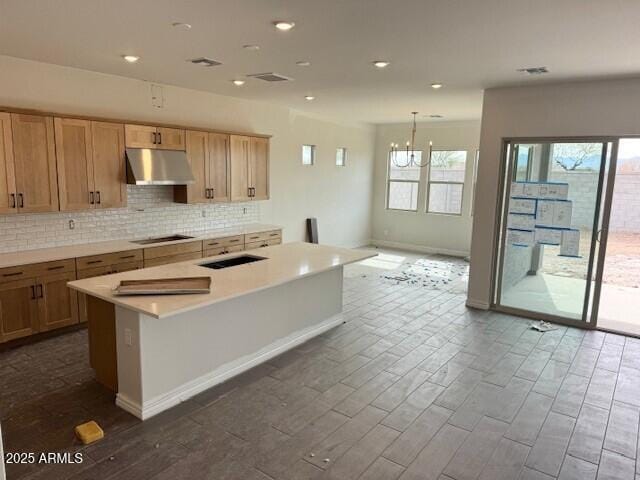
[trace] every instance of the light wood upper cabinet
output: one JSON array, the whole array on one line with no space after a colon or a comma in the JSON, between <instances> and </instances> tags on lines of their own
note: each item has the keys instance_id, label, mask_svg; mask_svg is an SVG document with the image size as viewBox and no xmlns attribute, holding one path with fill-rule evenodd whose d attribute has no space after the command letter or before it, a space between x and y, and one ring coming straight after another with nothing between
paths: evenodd
<instances>
[{"instance_id":1,"label":"light wood upper cabinet","mask_svg":"<svg viewBox=\"0 0 640 480\"><path fill-rule=\"evenodd\" d=\"M38 311L35 288L35 279L26 279L0 284L0 343L19 338L31 335L38 332Z\"/></svg>"},{"instance_id":2,"label":"light wood upper cabinet","mask_svg":"<svg viewBox=\"0 0 640 480\"><path fill-rule=\"evenodd\" d=\"M195 180L194 184L176 187L174 197L176 202L189 203L206 203L228 201L229 197L228 177L229 141L229 135L197 131L186 131L186 152Z\"/></svg>"},{"instance_id":3,"label":"light wood upper cabinet","mask_svg":"<svg viewBox=\"0 0 640 480\"><path fill-rule=\"evenodd\" d=\"M151 126L126 124L125 128L126 148L145 148L156 149L179 150L185 150L185 131L181 129L168 128Z\"/></svg>"},{"instance_id":4,"label":"light wood upper cabinet","mask_svg":"<svg viewBox=\"0 0 640 480\"><path fill-rule=\"evenodd\" d=\"M269 139L263 138L231 135L230 142L230 173L231 201L264 200L269 199Z\"/></svg>"},{"instance_id":5,"label":"light wood upper cabinet","mask_svg":"<svg viewBox=\"0 0 640 480\"><path fill-rule=\"evenodd\" d=\"M209 140L210 149L209 154L209 187L211 190L210 198L214 201L229 201L229 135L214 133L209 133Z\"/></svg>"},{"instance_id":6,"label":"light wood upper cabinet","mask_svg":"<svg viewBox=\"0 0 640 480\"><path fill-rule=\"evenodd\" d=\"M230 145L229 149L230 155L230 201L243 201L250 200L249 189L249 152L250 138L245 136L230 135Z\"/></svg>"},{"instance_id":7,"label":"light wood upper cabinet","mask_svg":"<svg viewBox=\"0 0 640 480\"><path fill-rule=\"evenodd\" d=\"M185 130L169 128L158 127L157 131L158 135L158 142L155 148L171 150L185 150Z\"/></svg>"},{"instance_id":8,"label":"light wood upper cabinet","mask_svg":"<svg viewBox=\"0 0 640 480\"><path fill-rule=\"evenodd\" d=\"M126 124L125 128L126 148L156 148L157 144L157 128L153 126L136 125Z\"/></svg>"},{"instance_id":9,"label":"light wood upper cabinet","mask_svg":"<svg viewBox=\"0 0 640 480\"><path fill-rule=\"evenodd\" d=\"M0 112L0 214L4 214L17 213L17 194L15 181L14 168L13 146L11 130L11 118L9 113Z\"/></svg>"},{"instance_id":10,"label":"light wood upper cabinet","mask_svg":"<svg viewBox=\"0 0 640 480\"><path fill-rule=\"evenodd\" d=\"M94 187L93 155L91 121L65 118L55 118L55 137L60 207L60 211L67 211L84 210L92 208L95 202Z\"/></svg>"},{"instance_id":11,"label":"light wood upper cabinet","mask_svg":"<svg viewBox=\"0 0 640 480\"><path fill-rule=\"evenodd\" d=\"M184 203L205 203L209 202L209 184L208 180L209 174L209 137L207 132L191 131L186 131L186 154L192 170L195 179L195 183L185 186L176 187L176 197L181 196L178 200ZM186 193L186 198L183 197Z\"/></svg>"},{"instance_id":12,"label":"light wood upper cabinet","mask_svg":"<svg viewBox=\"0 0 640 480\"><path fill-rule=\"evenodd\" d=\"M55 118L55 135L60 206L60 210L69 211L121 207L126 205L126 187L124 150L124 127L120 124L65 118Z\"/></svg>"},{"instance_id":13,"label":"light wood upper cabinet","mask_svg":"<svg viewBox=\"0 0 640 480\"><path fill-rule=\"evenodd\" d=\"M125 145L125 133L123 124L103 122L92 122L91 128L92 132L93 162L95 193L95 205L99 208L110 208L125 207L127 203L126 176Z\"/></svg>"},{"instance_id":14,"label":"light wood upper cabinet","mask_svg":"<svg viewBox=\"0 0 640 480\"><path fill-rule=\"evenodd\" d=\"M38 115L11 114L11 122L18 211L25 213L47 212L59 210L54 134L53 118Z\"/></svg>"},{"instance_id":15,"label":"light wood upper cabinet","mask_svg":"<svg viewBox=\"0 0 640 480\"><path fill-rule=\"evenodd\" d=\"M249 167L250 174L249 187L253 189L251 193L252 199L257 200L265 200L269 199L269 140L265 138L250 137L250 144Z\"/></svg>"}]
</instances>

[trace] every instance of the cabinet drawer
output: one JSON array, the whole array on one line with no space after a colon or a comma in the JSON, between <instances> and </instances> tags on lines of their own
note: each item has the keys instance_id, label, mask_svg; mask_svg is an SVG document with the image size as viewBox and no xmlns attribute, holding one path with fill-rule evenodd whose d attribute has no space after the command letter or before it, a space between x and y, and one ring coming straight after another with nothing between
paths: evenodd
<instances>
[{"instance_id":1,"label":"cabinet drawer","mask_svg":"<svg viewBox=\"0 0 640 480\"><path fill-rule=\"evenodd\" d=\"M184 243L162 246L147 248L144 249L144 254L145 266L147 260L154 259L162 257L178 255L191 253L202 252L202 241Z\"/></svg>"},{"instance_id":2,"label":"cabinet drawer","mask_svg":"<svg viewBox=\"0 0 640 480\"><path fill-rule=\"evenodd\" d=\"M67 259L63 260L41 263L24 265L13 267L8 267L0 270L0 283L23 279L30 278L51 273L61 273L75 271L75 259Z\"/></svg>"},{"instance_id":3,"label":"cabinet drawer","mask_svg":"<svg viewBox=\"0 0 640 480\"><path fill-rule=\"evenodd\" d=\"M277 245L282 243L282 239L280 237L278 238L273 238L266 241L266 242L268 246Z\"/></svg>"},{"instance_id":4,"label":"cabinet drawer","mask_svg":"<svg viewBox=\"0 0 640 480\"><path fill-rule=\"evenodd\" d=\"M244 235L239 235L235 236L214 239L204 240L203 244L203 248L207 249L220 247L235 246L244 244Z\"/></svg>"},{"instance_id":5,"label":"cabinet drawer","mask_svg":"<svg viewBox=\"0 0 640 480\"><path fill-rule=\"evenodd\" d=\"M137 250L124 251L100 255L82 257L76 258L76 265L78 270L83 270L89 268L94 268L99 266L112 265L137 261L141 261L143 257L141 248Z\"/></svg>"},{"instance_id":6,"label":"cabinet drawer","mask_svg":"<svg viewBox=\"0 0 640 480\"><path fill-rule=\"evenodd\" d=\"M136 261L130 262L113 265L111 269L112 273L119 273L143 268L143 260Z\"/></svg>"},{"instance_id":7,"label":"cabinet drawer","mask_svg":"<svg viewBox=\"0 0 640 480\"><path fill-rule=\"evenodd\" d=\"M77 274L78 280L83 279L106 275L111 273L111 265L104 265L106 266L101 266L79 270L78 270Z\"/></svg>"},{"instance_id":8,"label":"cabinet drawer","mask_svg":"<svg viewBox=\"0 0 640 480\"><path fill-rule=\"evenodd\" d=\"M187 253L176 255L166 256L154 258L149 259L145 258L144 263L144 268L149 267L168 264L189 260L202 258L202 251Z\"/></svg>"},{"instance_id":9,"label":"cabinet drawer","mask_svg":"<svg viewBox=\"0 0 640 480\"><path fill-rule=\"evenodd\" d=\"M255 242L251 242L245 243L245 250L249 250L267 246L266 242L264 241L259 241Z\"/></svg>"},{"instance_id":10,"label":"cabinet drawer","mask_svg":"<svg viewBox=\"0 0 640 480\"><path fill-rule=\"evenodd\" d=\"M249 243L281 238L281 230L272 230L274 231L261 232L250 234L245 235L245 242Z\"/></svg>"},{"instance_id":11,"label":"cabinet drawer","mask_svg":"<svg viewBox=\"0 0 640 480\"><path fill-rule=\"evenodd\" d=\"M204 257L220 255L230 253L239 252L244 250L244 244L242 245L238 245L223 247L219 247L208 249L204 251Z\"/></svg>"}]
</instances>

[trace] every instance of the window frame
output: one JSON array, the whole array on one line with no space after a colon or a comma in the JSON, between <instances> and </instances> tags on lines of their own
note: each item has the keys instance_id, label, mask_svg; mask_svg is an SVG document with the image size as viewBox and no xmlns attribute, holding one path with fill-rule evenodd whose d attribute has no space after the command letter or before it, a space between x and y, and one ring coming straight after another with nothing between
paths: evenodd
<instances>
[{"instance_id":1,"label":"window frame","mask_svg":"<svg viewBox=\"0 0 640 480\"><path fill-rule=\"evenodd\" d=\"M302 144L301 151L301 165L305 167L315 166L316 162L316 145L312 144ZM310 147L311 149L311 163L305 163L304 160L304 153L305 147Z\"/></svg>"},{"instance_id":2,"label":"window frame","mask_svg":"<svg viewBox=\"0 0 640 480\"><path fill-rule=\"evenodd\" d=\"M414 213L418 213L420 209L420 190L422 182L422 167L420 167L420 174L418 180L396 179L391 179L391 151L389 151L387 157L386 191L385 209L391 211ZM417 184L417 188L416 209L409 209L393 208L389 206L390 196L390 187L392 182L399 183L404 183ZM412 153L419 152L422 156L423 150L413 150Z\"/></svg>"},{"instance_id":3,"label":"window frame","mask_svg":"<svg viewBox=\"0 0 640 480\"><path fill-rule=\"evenodd\" d=\"M429 154L429 166L426 177L425 213L431 215L442 215L447 216L462 217L464 212L465 188L467 177L467 166L469 151L464 148L431 148ZM462 181L452 181L438 180L432 181L430 177L432 172L432 155L436 152L465 152L464 167L464 175ZM460 211L458 213L438 212L430 211L430 201L431 185L433 184L446 185L460 185L461 187Z\"/></svg>"},{"instance_id":4,"label":"window frame","mask_svg":"<svg viewBox=\"0 0 640 480\"><path fill-rule=\"evenodd\" d=\"M336 150L336 160L335 165L339 167L346 167L347 155L347 147L337 147ZM342 163L338 163L338 152L342 152Z\"/></svg>"}]
</instances>

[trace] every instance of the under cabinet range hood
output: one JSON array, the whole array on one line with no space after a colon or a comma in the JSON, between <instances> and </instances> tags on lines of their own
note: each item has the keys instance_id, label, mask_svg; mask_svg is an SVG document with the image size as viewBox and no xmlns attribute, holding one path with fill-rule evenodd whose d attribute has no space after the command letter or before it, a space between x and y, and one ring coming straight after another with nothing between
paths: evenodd
<instances>
[{"instance_id":1,"label":"under cabinet range hood","mask_svg":"<svg viewBox=\"0 0 640 480\"><path fill-rule=\"evenodd\" d=\"M137 148L126 148L127 166L127 183L135 185L184 185L196 182L184 151L151 149Z\"/></svg>"}]
</instances>

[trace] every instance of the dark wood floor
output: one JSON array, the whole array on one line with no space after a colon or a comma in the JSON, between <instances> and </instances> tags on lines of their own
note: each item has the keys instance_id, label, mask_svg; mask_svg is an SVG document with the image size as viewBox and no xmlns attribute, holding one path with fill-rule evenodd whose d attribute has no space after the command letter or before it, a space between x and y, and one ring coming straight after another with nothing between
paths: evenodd
<instances>
[{"instance_id":1,"label":"dark wood floor","mask_svg":"<svg viewBox=\"0 0 640 480\"><path fill-rule=\"evenodd\" d=\"M466 309L459 278L446 282L397 282L382 277L390 271L359 265L346 270L344 325L143 423L114 406L112 396L95 383L88 365L86 331L75 332L0 354L0 414L7 452L82 452L83 464L49 465L8 465L8 480L21 479L239 479L439 479L443 480L552 479L635 479L640 401L640 341L622 336L564 328L542 334L529 329L527 320ZM105 429L106 438L85 448L74 439L73 427L93 418ZM419 258L408 256L394 268L397 272Z\"/></svg>"}]
</instances>

